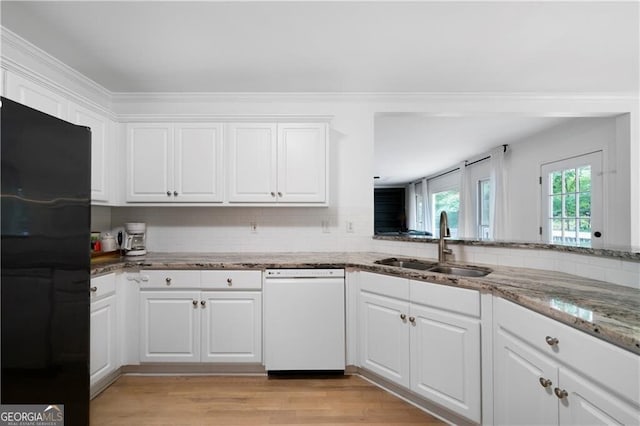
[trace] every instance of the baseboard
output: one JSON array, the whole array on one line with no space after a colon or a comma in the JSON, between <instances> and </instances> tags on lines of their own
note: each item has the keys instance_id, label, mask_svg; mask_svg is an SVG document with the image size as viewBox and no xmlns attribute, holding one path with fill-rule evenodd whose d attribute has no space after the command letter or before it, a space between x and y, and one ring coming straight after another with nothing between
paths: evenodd
<instances>
[{"instance_id":1,"label":"baseboard","mask_svg":"<svg viewBox=\"0 0 640 426\"><path fill-rule=\"evenodd\" d=\"M413 405L422 410L450 424L457 425L476 425L478 424L458 414L431 401L419 396L412 392L376 374L358 367L354 367L357 371L350 374L356 374L373 384Z\"/></svg>"},{"instance_id":2,"label":"baseboard","mask_svg":"<svg viewBox=\"0 0 640 426\"><path fill-rule=\"evenodd\" d=\"M138 365L126 365L121 368L123 374L147 374L170 375L202 375L206 374L227 375L244 375L248 374L255 375L266 375L266 371L263 365L258 363L248 363L244 364L236 363L143 363Z\"/></svg>"},{"instance_id":3,"label":"baseboard","mask_svg":"<svg viewBox=\"0 0 640 426\"><path fill-rule=\"evenodd\" d=\"M90 386L90 400L93 399L118 379L122 374L122 366L116 370Z\"/></svg>"}]
</instances>

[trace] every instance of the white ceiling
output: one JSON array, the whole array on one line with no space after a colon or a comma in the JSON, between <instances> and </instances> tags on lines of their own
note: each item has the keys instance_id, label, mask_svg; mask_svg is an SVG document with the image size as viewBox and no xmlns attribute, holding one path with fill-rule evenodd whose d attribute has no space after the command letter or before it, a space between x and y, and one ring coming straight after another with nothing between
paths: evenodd
<instances>
[{"instance_id":1,"label":"white ceiling","mask_svg":"<svg viewBox=\"0 0 640 426\"><path fill-rule=\"evenodd\" d=\"M503 144L513 145L532 135L577 118L557 117L492 116L478 117L437 117L419 114L379 114L375 120L375 148L374 175L381 177L375 181L375 186L395 186L413 181L454 167L463 161L476 159L475 157Z\"/></svg>"},{"instance_id":2,"label":"white ceiling","mask_svg":"<svg viewBox=\"0 0 640 426\"><path fill-rule=\"evenodd\" d=\"M607 92L638 93L640 68L640 3L636 1L567 1L409 1L284 1L160 1L0 1L1 24L113 92ZM431 117L414 114L378 115L375 128L375 174L383 177L377 184L404 183L428 175L505 143L509 143L558 124L565 119L545 117Z\"/></svg>"},{"instance_id":3,"label":"white ceiling","mask_svg":"<svg viewBox=\"0 0 640 426\"><path fill-rule=\"evenodd\" d=\"M8 1L1 1L1 24L113 92L530 92L638 92L639 23L638 2L540 2L506 1L328 2L210 1L184 2Z\"/></svg>"}]
</instances>

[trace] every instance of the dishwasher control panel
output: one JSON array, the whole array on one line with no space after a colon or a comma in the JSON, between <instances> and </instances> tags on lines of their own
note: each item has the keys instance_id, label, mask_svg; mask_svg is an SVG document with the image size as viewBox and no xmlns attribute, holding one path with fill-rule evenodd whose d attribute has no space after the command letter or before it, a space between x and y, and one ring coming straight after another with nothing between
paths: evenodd
<instances>
[{"instance_id":1,"label":"dishwasher control panel","mask_svg":"<svg viewBox=\"0 0 640 426\"><path fill-rule=\"evenodd\" d=\"M342 278L345 276L344 269L267 269L265 272L265 278L336 278Z\"/></svg>"}]
</instances>

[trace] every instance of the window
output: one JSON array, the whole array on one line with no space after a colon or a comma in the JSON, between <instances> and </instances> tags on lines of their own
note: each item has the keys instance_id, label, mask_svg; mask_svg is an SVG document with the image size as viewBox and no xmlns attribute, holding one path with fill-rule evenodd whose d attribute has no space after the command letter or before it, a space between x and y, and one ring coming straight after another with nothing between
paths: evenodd
<instances>
[{"instance_id":1,"label":"window","mask_svg":"<svg viewBox=\"0 0 640 426\"><path fill-rule=\"evenodd\" d=\"M457 238L458 234L458 218L460 199L460 195L459 190L455 189L456 190L451 190L439 192L433 194L434 218L435 224L434 231L434 235L439 238L440 234L439 230L440 228L440 213L443 211L447 211L448 223L452 239L453 238Z\"/></svg>"},{"instance_id":2,"label":"window","mask_svg":"<svg viewBox=\"0 0 640 426\"><path fill-rule=\"evenodd\" d=\"M594 241L593 237L599 238L602 221L601 206L602 193L601 176L601 152L589 154L543 165L542 170L542 210L543 223L541 231L544 240L553 244L586 247L597 247L602 245L600 241Z\"/></svg>"},{"instance_id":3,"label":"window","mask_svg":"<svg viewBox=\"0 0 640 426\"><path fill-rule=\"evenodd\" d=\"M415 197L416 219L416 224L417 230L424 231L426 230L425 224L424 203L423 196L422 183L420 182L415 184Z\"/></svg>"},{"instance_id":4,"label":"window","mask_svg":"<svg viewBox=\"0 0 640 426\"><path fill-rule=\"evenodd\" d=\"M430 180L428 185L430 206L431 210L431 222L434 237L439 238L440 215L441 211L446 211L448 216L448 221L451 237L456 238L458 235L458 215L460 202L459 175L457 171L451 172Z\"/></svg>"},{"instance_id":5,"label":"window","mask_svg":"<svg viewBox=\"0 0 640 426\"><path fill-rule=\"evenodd\" d=\"M478 197L477 195L478 203L477 202L478 210L478 217L477 221L478 225L478 238L481 240L487 240L491 238L490 231L490 179L484 179L479 181L478 182Z\"/></svg>"}]
</instances>

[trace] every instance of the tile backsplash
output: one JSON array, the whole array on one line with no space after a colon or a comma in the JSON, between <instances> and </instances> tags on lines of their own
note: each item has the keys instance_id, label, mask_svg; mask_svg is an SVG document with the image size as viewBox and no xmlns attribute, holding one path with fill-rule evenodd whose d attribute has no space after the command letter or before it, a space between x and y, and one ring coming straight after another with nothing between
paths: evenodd
<instances>
[{"instance_id":1,"label":"tile backsplash","mask_svg":"<svg viewBox=\"0 0 640 426\"><path fill-rule=\"evenodd\" d=\"M92 230L104 231L121 227L124 222L147 222L147 247L150 252L284 252L371 251L389 254L427 258L437 258L438 244L379 240L372 240L371 233L372 225L367 217L352 216L347 219L339 216L330 209L298 208L201 208L161 207L112 208L93 206L92 211ZM451 245L455 260L472 263L530 268L556 271L640 289L640 263L624 260L548 250L477 246ZM353 232L347 232L347 220L355 224Z\"/></svg>"}]
</instances>

